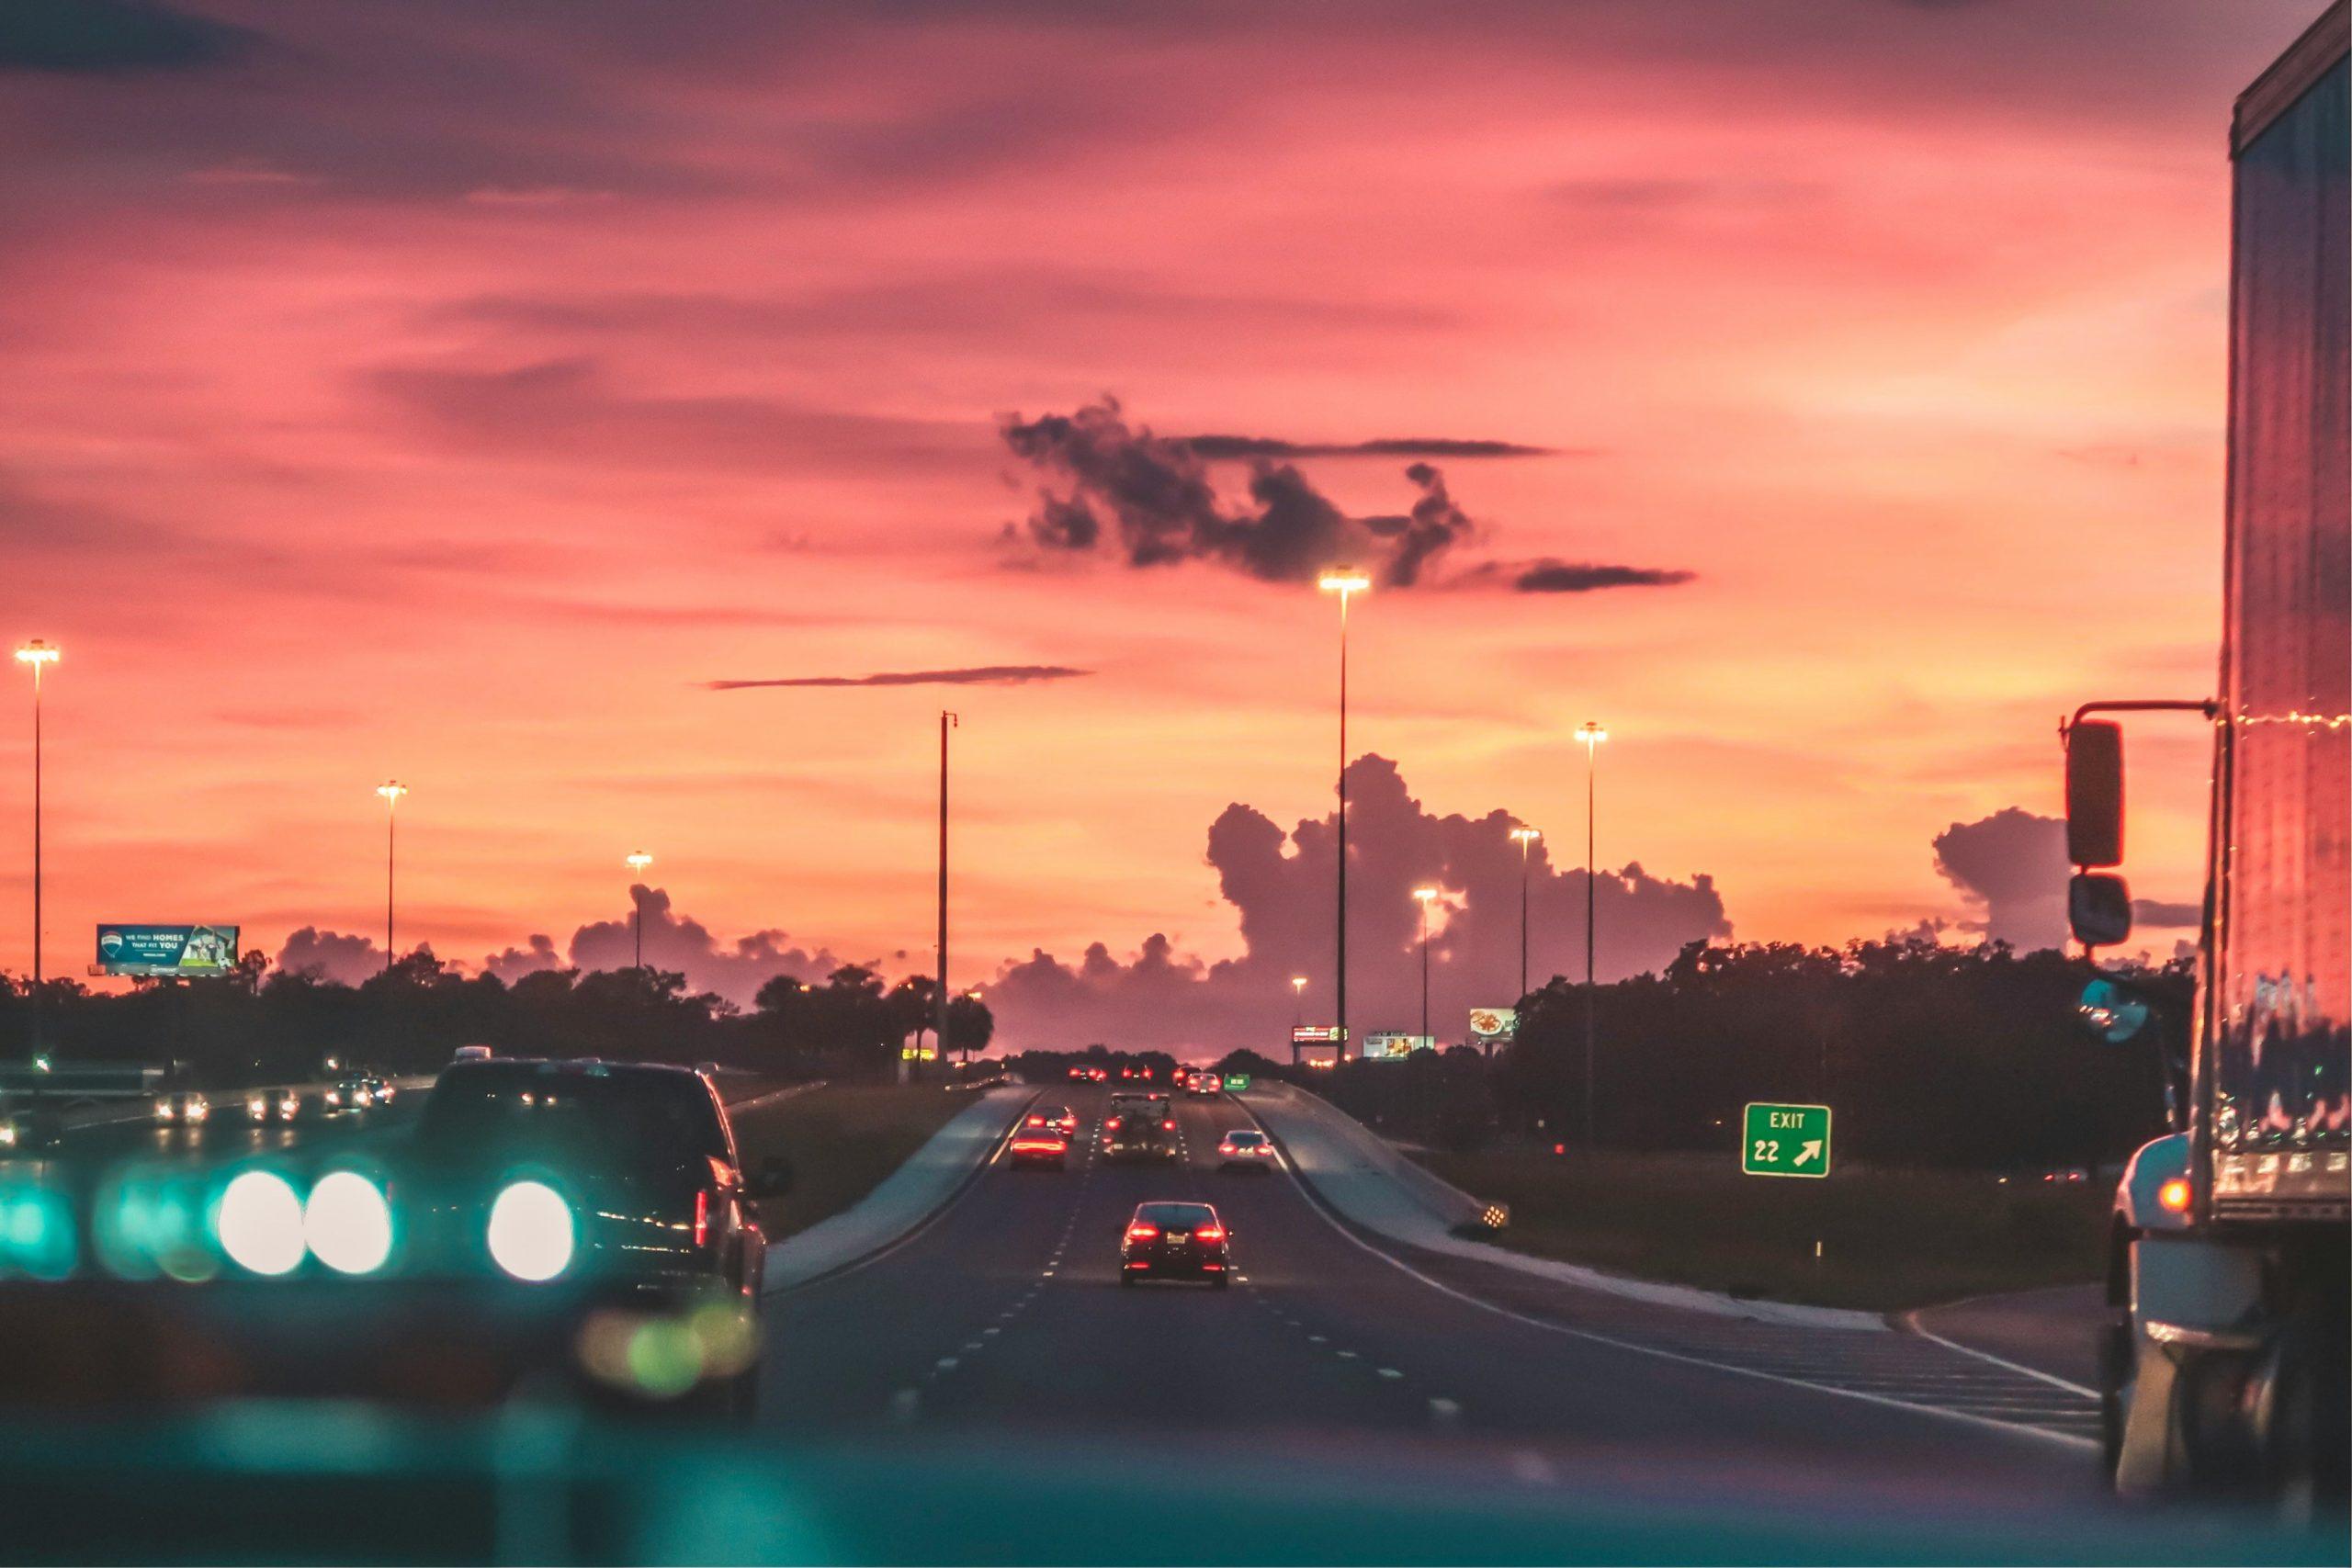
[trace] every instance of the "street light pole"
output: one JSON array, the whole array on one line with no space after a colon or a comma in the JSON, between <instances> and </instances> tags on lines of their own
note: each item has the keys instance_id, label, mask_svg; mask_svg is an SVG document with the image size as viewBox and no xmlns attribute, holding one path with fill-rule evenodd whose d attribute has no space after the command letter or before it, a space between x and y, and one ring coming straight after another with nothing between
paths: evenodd
<instances>
[{"instance_id":1,"label":"street light pole","mask_svg":"<svg viewBox=\"0 0 2352 1568\"><path fill-rule=\"evenodd\" d=\"M1439 890L1434 887L1424 886L1414 889L1412 896L1417 902L1419 912L1419 938L1421 987L1421 1024L1419 1038L1423 1043L1431 1043L1430 1022L1430 981L1428 913L1430 903L1438 897Z\"/></svg>"},{"instance_id":2,"label":"street light pole","mask_svg":"<svg viewBox=\"0 0 2352 1568\"><path fill-rule=\"evenodd\" d=\"M636 851L626 856L626 863L637 875L632 884L632 921L635 948L634 968L643 970L642 947L642 874L652 863L652 856L642 851Z\"/></svg>"},{"instance_id":3,"label":"street light pole","mask_svg":"<svg viewBox=\"0 0 2352 1568\"><path fill-rule=\"evenodd\" d=\"M46 665L59 661L60 650L37 638L15 651L16 659L30 667L33 678L34 757L33 914L31 1036L32 1055L38 1062L44 1051L43 1024L44 1021L42 947L42 671Z\"/></svg>"},{"instance_id":4,"label":"street light pole","mask_svg":"<svg viewBox=\"0 0 2352 1568\"><path fill-rule=\"evenodd\" d=\"M1347 799L1348 614L1351 596L1370 588L1370 578L1353 569L1343 567L1321 574L1318 588L1340 595L1339 746L1335 963L1335 1021L1338 1027L1337 1057L1345 1059L1348 1041L1347 983Z\"/></svg>"},{"instance_id":5,"label":"street light pole","mask_svg":"<svg viewBox=\"0 0 2352 1568\"><path fill-rule=\"evenodd\" d=\"M1596 1145L1595 1074L1597 996L1595 968L1596 874L1595 856L1595 791L1597 746L1608 739L1607 731L1596 721L1587 721L1576 733L1588 752L1588 825L1586 955L1584 1080L1584 1140L1588 1149Z\"/></svg>"},{"instance_id":6,"label":"street light pole","mask_svg":"<svg viewBox=\"0 0 2352 1568\"><path fill-rule=\"evenodd\" d=\"M939 1060L945 1062L949 1017L948 964L949 729L961 727L957 714L943 710L940 716L940 741L937 884L937 1008L934 1032Z\"/></svg>"},{"instance_id":7,"label":"street light pole","mask_svg":"<svg viewBox=\"0 0 2352 1568\"><path fill-rule=\"evenodd\" d=\"M394 889L397 800L410 791L394 780L378 787L377 793L387 800L387 932L385 969L389 974L394 962Z\"/></svg>"},{"instance_id":8,"label":"street light pole","mask_svg":"<svg viewBox=\"0 0 2352 1568\"><path fill-rule=\"evenodd\" d=\"M1541 838L1541 833L1532 828L1521 826L1511 829L1510 836L1521 844L1522 852L1522 866L1520 974L1519 994L1522 999L1529 992L1529 883L1532 843Z\"/></svg>"}]
</instances>

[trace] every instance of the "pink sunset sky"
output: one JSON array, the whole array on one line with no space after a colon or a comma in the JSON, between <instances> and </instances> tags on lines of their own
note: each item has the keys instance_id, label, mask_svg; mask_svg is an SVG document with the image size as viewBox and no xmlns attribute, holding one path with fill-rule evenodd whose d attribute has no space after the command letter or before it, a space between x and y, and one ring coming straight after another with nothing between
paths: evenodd
<instances>
[{"instance_id":1,"label":"pink sunset sky","mask_svg":"<svg viewBox=\"0 0 2352 1568\"><path fill-rule=\"evenodd\" d=\"M1378 570L1419 538L1430 553L1354 606L1351 750L1367 754L1362 1026L1401 1026L1412 881L1442 885L1449 1011L1516 988L1517 862L1494 858L1510 819L1542 827L1537 976L1579 965L1584 760L1573 728L1601 719L1600 855L1605 884L1602 969L1632 973L1696 935L1832 942L1941 921L1947 941L2044 930L2059 715L2087 697L2205 694L2218 631L2230 100L2318 11L2317 0L2096 4L1601 1L1454 6L261 4L31 0L1 28L0 630L64 649L47 685L47 968L79 976L99 919L237 920L273 956L301 928L381 942L385 778L401 779L401 937L470 964L620 961L633 848L652 852L660 957L738 995L775 967L930 963L936 714L957 709L956 982L1000 986L1023 1035L1280 1006L1329 943L1316 859L1334 769L1335 604L1265 546L1343 542ZM2196 897L2205 766L2192 733L2135 750L2134 886L2173 905ZM0 968L30 964L30 693L0 750ZM961 670L962 683L713 688L711 683ZM356 964L372 950L309 938L299 954Z\"/></svg>"}]
</instances>

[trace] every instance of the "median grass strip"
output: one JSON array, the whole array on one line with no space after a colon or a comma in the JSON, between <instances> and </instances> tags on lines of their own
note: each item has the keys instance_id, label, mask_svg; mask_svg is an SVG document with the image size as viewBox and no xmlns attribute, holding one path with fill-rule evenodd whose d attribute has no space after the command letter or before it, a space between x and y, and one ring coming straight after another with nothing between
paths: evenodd
<instances>
[{"instance_id":1,"label":"median grass strip","mask_svg":"<svg viewBox=\"0 0 2352 1568\"><path fill-rule=\"evenodd\" d=\"M899 1167L953 1117L974 1103L972 1095L925 1085L829 1085L737 1116L734 1125L745 1161L753 1167L769 1154L782 1154L796 1172L793 1189L786 1197L761 1204L762 1221L771 1241L780 1240L852 1207Z\"/></svg>"},{"instance_id":2,"label":"median grass strip","mask_svg":"<svg viewBox=\"0 0 2352 1568\"><path fill-rule=\"evenodd\" d=\"M1511 1225L1492 1239L1502 1247L1618 1273L1777 1301L1883 1311L1910 1308L1976 1294L2081 1281L2098 1277L2110 1188L2096 1181L2055 1185L1979 1173L1843 1168L1823 1181L1743 1177L1728 1156L1621 1154L1448 1153L1415 1151L1414 1158L1470 1195L1511 1205Z\"/></svg>"}]
</instances>

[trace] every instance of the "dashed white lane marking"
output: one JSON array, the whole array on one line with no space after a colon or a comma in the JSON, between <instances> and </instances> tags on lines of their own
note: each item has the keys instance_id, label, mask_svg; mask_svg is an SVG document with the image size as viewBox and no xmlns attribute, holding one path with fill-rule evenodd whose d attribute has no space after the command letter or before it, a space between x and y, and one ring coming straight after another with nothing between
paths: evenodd
<instances>
[{"instance_id":1,"label":"dashed white lane marking","mask_svg":"<svg viewBox=\"0 0 2352 1568\"><path fill-rule=\"evenodd\" d=\"M1458 1402L1447 1397L1431 1397L1427 1404L1432 1419L1442 1424L1457 1420L1462 1413L1462 1406Z\"/></svg>"},{"instance_id":2,"label":"dashed white lane marking","mask_svg":"<svg viewBox=\"0 0 2352 1568\"><path fill-rule=\"evenodd\" d=\"M1001 1327L993 1325L981 1330L983 1337L992 1337L1000 1335L1002 1331Z\"/></svg>"},{"instance_id":3,"label":"dashed white lane marking","mask_svg":"<svg viewBox=\"0 0 2352 1568\"><path fill-rule=\"evenodd\" d=\"M960 1364L957 1358L952 1356L940 1358L935 1363L935 1369L940 1371L949 1371L954 1370Z\"/></svg>"},{"instance_id":4,"label":"dashed white lane marking","mask_svg":"<svg viewBox=\"0 0 2352 1568\"><path fill-rule=\"evenodd\" d=\"M1436 1279L1363 1239L1328 1213L1319 1201L1302 1191L1306 1207L1349 1243L1424 1285L1474 1307L1534 1329L1653 1358L1928 1416L1990 1430L2038 1438L2072 1449L2097 1448L2098 1438L2048 1426L1992 1417L1942 1404L1892 1397L1829 1381L1809 1381L1729 1360L1708 1358L1548 1321L1487 1301Z\"/></svg>"},{"instance_id":5,"label":"dashed white lane marking","mask_svg":"<svg viewBox=\"0 0 2352 1568\"><path fill-rule=\"evenodd\" d=\"M920 1411L921 1393L919 1390L912 1388L902 1388L894 1394L890 1402L890 1414L893 1420L903 1424L916 1419Z\"/></svg>"},{"instance_id":6,"label":"dashed white lane marking","mask_svg":"<svg viewBox=\"0 0 2352 1568\"><path fill-rule=\"evenodd\" d=\"M962 1348L966 1353L976 1352L985 1348L982 1341L976 1339L966 1343Z\"/></svg>"},{"instance_id":7,"label":"dashed white lane marking","mask_svg":"<svg viewBox=\"0 0 2352 1568\"><path fill-rule=\"evenodd\" d=\"M1320 1335L1310 1335L1307 1341L1312 1344L1322 1344L1327 1343L1327 1337Z\"/></svg>"},{"instance_id":8,"label":"dashed white lane marking","mask_svg":"<svg viewBox=\"0 0 2352 1568\"><path fill-rule=\"evenodd\" d=\"M1385 1380L1400 1380L1405 1375L1400 1370L1390 1368L1379 1368L1376 1375Z\"/></svg>"},{"instance_id":9,"label":"dashed white lane marking","mask_svg":"<svg viewBox=\"0 0 2352 1568\"><path fill-rule=\"evenodd\" d=\"M1358 1352L1344 1349L1334 1352L1337 1357L1343 1359L1358 1359Z\"/></svg>"}]
</instances>

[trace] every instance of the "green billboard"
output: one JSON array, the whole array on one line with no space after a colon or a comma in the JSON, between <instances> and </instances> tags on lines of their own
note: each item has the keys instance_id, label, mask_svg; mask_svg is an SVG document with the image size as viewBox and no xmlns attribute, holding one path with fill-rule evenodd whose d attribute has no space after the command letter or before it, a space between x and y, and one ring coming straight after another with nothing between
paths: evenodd
<instances>
[{"instance_id":1,"label":"green billboard","mask_svg":"<svg viewBox=\"0 0 2352 1568\"><path fill-rule=\"evenodd\" d=\"M107 976L201 976L224 975L235 969L240 927L233 925L164 925L108 922L96 926L97 971Z\"/></svg>"}]
</instances>

